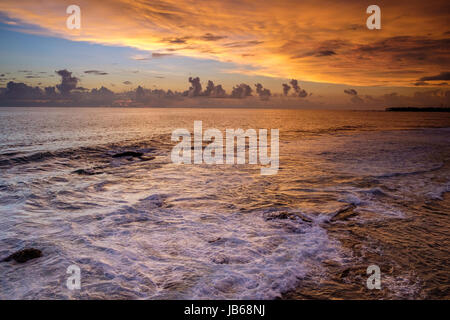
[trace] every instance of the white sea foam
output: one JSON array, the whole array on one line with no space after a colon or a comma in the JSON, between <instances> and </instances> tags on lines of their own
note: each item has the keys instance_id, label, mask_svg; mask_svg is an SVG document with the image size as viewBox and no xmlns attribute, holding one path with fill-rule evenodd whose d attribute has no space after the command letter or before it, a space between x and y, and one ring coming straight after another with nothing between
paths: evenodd
<instances>
[{"instance_id":1,"label":"white sea foam","mask_svg":"<svg viewBox=\"0 0 450 320\"><path fill-rule=\"evenodd\" d=\"M167 144L173 127L183 127L194 118L203 117L206 111L184 110L140 110L130 116L126 110L103 110L101 122L93 124L94 109L73 114L66 110L56 110L76 119L63 127L52 112L43 112L35 127L24 127L18 122L3 121L0 130L19 133L15 136L6 134L0 135L1 166L0 183L0 258L24 247L37 247L43 251L43 257L24 264L0 263L0 298L200 298L271 299L301 284L306 279L318 282L328 276L324 260L352 264L354 257L346 252L330 231L330 226L346 231L347 224L365 234L365 222L380 222L380 227L390 219L404 218L416 213L407 207L442 198L449 178L449 170L444 160L448 158L448 130L359 132L353 129L338 136L329 127L329 114L311 113L305 123L302 113L278 110L273 114L281 115L280 134L280 170L277 175L262 178L258 169L242 166L176 166L170 162ZM220 118L227 127L241 127L242 110L238 110L229 117L218 111L210 111L209 125L215 127ZM65 286L66 268L73 263L81 268L81 291L70 291ZM252 127L272 127L272 119L256 110L245 119ZM357 128L366 126L356 113L347 113L331 127L347 126L351 117ZM125 151L145 152L144 157L124 157L112 159L112 155ZM334 213L348 209L356 213L337 221L330 220ZM381 129L389 122L374 113L373 119ZM343 233L348 242L369 241ZM34 122L24 110L17 118ZM52 135L42 135L43 128L53 128ZM287 213L268 220L268 213ZM441 254L433 257L440 264ZM417 230L429 230L421 224ZM405 286L401 280L393 286ZM410 252L404 251L398 256L406 256Z\"/></svg>"}]
</instances>

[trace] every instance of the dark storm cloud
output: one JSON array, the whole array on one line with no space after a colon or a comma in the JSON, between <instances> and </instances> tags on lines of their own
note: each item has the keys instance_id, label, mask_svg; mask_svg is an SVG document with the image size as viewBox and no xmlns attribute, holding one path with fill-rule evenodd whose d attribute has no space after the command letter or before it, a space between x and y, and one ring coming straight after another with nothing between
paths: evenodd
<instances>
[{"instance_id":1,"label":"dark storm cloud","mask_svg":"<svg viewBox=\"0 0 450 320\"><path fill-rule=\"evenodd\" d=\"M38 87L33 87L29 86L24 83L16 83L12 81L10 81L7 85L3 95L6 99L10 99L14 100L19 99L37 99L41 98L43 94L42 90Z\"/></svg>"},{"instance_id":2,"label":"dark storm cloud","mask_svg":"<svg viewBox=\"0 0 450 320\"><path fill-rule=\"evenodd\" d=\"M252 90L250 86L246 84L243 83L234 87L233 87L231 95L232 98L245 98L251 96L252 96Z\"/></svg>"},{"instance_id":3,"label":"dark storm cloud","mask_svg":"<svg viewBox=\"0 0 450 320\"><path fill-rule=\"evenodd\" d=\"M283 95L286 96L287 96L291 88L288 84L283 83L282 85L283 89Z\"/></svg>"},{"instance_id":4,"label":"dark storm cloud","mask_svg":"<svg viewBox=\"0 0 450 320\"><path fill-rule=\"evenodd\" d=\"M307 96L308 95L307 92L298 85L298 81L296 79L292 79L290 82L290 86L291 84L293 91L294 89L294 94L295 96L303 98Z\"/></svg>"},{"instance_id":5,"label":"dark storm cloud","mask_svg":"<svg viewBox=\"0 0 450 320\"><path fill-rule=\"evenodd\" d=\"M5 88L1 90L0 104L10 106L52 106L56 105L61 106L94 106L109 105L113 103L116 99L120 99L120 96L103 86L99 89L95 88L91 90L78 86L79 79L74 77L70 71L64 69L55 71L61 78L61 83L54 86L50 86L43 88L30 86L24 83L18 83L10 81Z\"/></svg>"},{"instance_id":6,"label":"dark storm cloud","mask_svg":"<svg viewBox=\"0 0 450 320\"><path fill-rule=\"evenodd\" d=\"M444 80L450 80L450 72L443 72L437 75L423 77L418 80L419 81L427 81Z\"/></svg>"},{"instance_id":7,"label":"dark storm cloud","mask_svg":"<svg viewBox=\"0 0 450 320\"><path fill-rule=\"evenodd\" d=\"M83 72L86 74L99 75L106 75L109 73L97 70L88 70Z\"/></svg>"},{"instance_id":8,"label":"dark storm cloud","mask_svg":"<svg viewBox=\"0 0 450 320\"><path fill-rule=\"evenodd\" d=\"M204 92L203 93L204 96L220 98L226 96L226 92L225 91L222 87L222 85L215 85L213 81L209 80L206 88Z\"/></svg>"},{"instance_id":9,"label":"dark storm cloud","mask_svg":"<svg viewBox=\"0 0 450 320\"><path fill-rule=\"evenodd\" d=\"M294 79L293 78L290 82L291 85L294 90L294 91L298 92L300 89L299 84L298 86L298 81Z\"/></svg>"},{"instance_id":10,"label":"dark storm cloud","mask_svg":"<svg viewBox=\"0 0 450 320\"><path fill-rule=\"evenodd\" d=\"M191 85L188 90L182 93L182 96L189 97L202 97L219 98L223 98L228 97L225 90L223 89L222 85L215 85L213 81L208 80L207 85L204 91L202 91L202 87L201 82L199 77L194 77L196 78L189 77L188 81L189 81ZM177 94L172 94L173 96Z\"/></svg>"},{"instance_id":11,"label":"dark storm cloud","mask_svg":"<svg viewBox=\"0 0 450 320\"><path fill-rule=\"evenodd\" d=\"M349 95L357 96L356 95L358 94L356 90L354 89L345 89L344 92L345 93Z\"/></svg>"},{"instance_id":12,"label":"dark storm cloud","mask_svg":"<svg viewBox=\"0 0 450 320\"><path fill-rule=\"evenodd\" d=\"M61 83L55 86L60 91L62 95L66 95L70 94L70 91L76 88L79 81L80 80L76 77L72 77L72 73L65 69L56 71L55 71L60 77L61 75Z\"/></svg>"},{"instance_id":13,"label":"dark storm cloud","mask_svg":"<svg viewBox=\"0 0 450 320\"><path fill-rule=\"evenodd\" d=\"M105 87L103 86L99 89L97 89L95 88L91 90L90 95L98 99L103 99L103 100L107 99L111 99L114 98L114 92L113 92Z\"/></svg>"},{"instance_id":14,"label":"dark storm cloud","mask_svg":"<svg viewBox=\"0 0 450 320\"><path fill-rule=\"evenodd\" d=\"M269 89L265 89L262 84L258 83L256 85L255 83L256 91L256 92L262 100L268 100L271 95L271 91Z\"/></svg>"},{"instance_id":15,"label":"dark storm cloud","mask_svg":"<svg viewBox=\"0 0 450 320\"><path fill-rule=\"evenodd\" d=\"M204 92L205 97L206 96L210 96L213 91L215 87L214 82L210 80L208 80L208 83L206 88Z\"/></svg>"},{"instance_id":16,"label":"dark storm cloud","mask_svg":"<svg viewBox=\"0 0 450 320\"><path fill-rule=\"evenodd\" d=\"M233 87L231 94L227 94L221 84L217 85L210 79L203 87L199 77L189 77L189 90L182 92L158 89L155 85L153 89L146 89L140 86L136 89L132 89L116 93L103 86L99 88L89 89L79 86L79 80L69 71L65 69L56 71L61 78L61 82L55 86L49 86L44 88L30 86L24 83L9 82L6 87L0 89L0 105L9 106L141 106L153 106L170 105L185 106L190 103L204 105L247 105L249 101L240 100L252 96L253 90L255 91L254 98L247 98L254 104L267 105L266 100L279 98L280 104L293 102L297 106L301 106L302 101L309 101L305 99L297 99L311 96L305 90L301 88L298 80L294 79L287 83L282 83L283 95L292 98L284 99L280 93L273 93L261 83L256 83L254 87L244 83ZM380 96L361 95L354 89L348 88L343 91L349 98L346 105L358 107L373 107L378 108L396 106L448 106L450 102L450 91L444 88L433 90L415 92L413 96L404 96L394 92ZM425 79L439 79L447 77L447 72L437 74L425 77ZM125 85L132 85L131 80L121 82ZM440 84L445 85L446 81Z\"/></svg>"},{"instance_id":17,"label":"dark storm cloud","mask_svg":"<svg viewBox=\"0 0 450 320\"><path fill-rule=\"evenodd\" d=\"M195 78L189 77L188 81L191 83L191 86L188 91L188 95L189 97L193 97L200 96L200 95L202 91L202 87L200 82L200 78L198 77Z\"/></svg>"},{"instance_id":18,"label":"dark storm cloud","mask_svg":"<svg viewBox=\"0 0 450 320\"><path fill-rule=\"evenodd\" d=\"M55 87L49 86L50 87L45 87L45 95L48 97L53 97L57 95L56 90L56 88Z\"/></svg>"}]
</instances>

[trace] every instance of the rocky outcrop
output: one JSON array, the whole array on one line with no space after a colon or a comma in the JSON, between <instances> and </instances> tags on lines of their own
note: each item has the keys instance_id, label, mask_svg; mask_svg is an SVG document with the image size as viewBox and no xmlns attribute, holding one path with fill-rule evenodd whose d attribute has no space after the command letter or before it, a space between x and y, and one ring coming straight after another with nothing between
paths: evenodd
<instances>
[{"instance_id":1,"label":"rocky outcrop","mask_svg":"<svg viewBox=\"0 0 450 320\"><path fill-rule=\"evenodd\" d=\"M13 260L19 263L24 263L30 260L41 257L43 253L39 250L34 248L25 248L27 249L20 250L14 253L2 260L2 262L8 262L12 260Z\"/></svg>"},{"instance_id":2,"label":"rocky outcrop","mask_svg":"<svg viewBox=\"0 0 450 320\"><path fill-rule=\"evenodd\" d=\"M123 152L112 155L113 158L130 157L137 157L139 158L143 156L143 153L141 152L130 151L126 151L124 152Z\"/></svg>"}]
</instances>

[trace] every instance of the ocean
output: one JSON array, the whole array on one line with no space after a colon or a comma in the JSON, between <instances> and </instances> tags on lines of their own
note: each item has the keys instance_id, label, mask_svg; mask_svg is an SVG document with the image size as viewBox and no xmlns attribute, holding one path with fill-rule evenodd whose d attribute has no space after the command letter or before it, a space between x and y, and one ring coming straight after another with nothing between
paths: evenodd
<instances>
[{"instance_id":1,"label":"ocean","mask_svg":"<svg viewBox=\"0 0 450 320\"><path fill-rule=\"evenodd\" d=\"M18 108L0 108L0 259L20 249L32 247L42 250L43 257L23 263L0 262L0 299L372 299L450 299L450 115L446 113L295 110L291 109L99 108ZM260 165L238 165L176 164L171 162L171 132L178 128L192 129L195 120L202 120L204 129L279 129L279 170L277 174L266 176L260 174ZM375 264L381 269L381 290L368 290L366 268ZM66 284L70 264L81 269L81 290L69 290ZM141 152L143 157L116 157L126 151Z\"/></svg>"}]
</instances>

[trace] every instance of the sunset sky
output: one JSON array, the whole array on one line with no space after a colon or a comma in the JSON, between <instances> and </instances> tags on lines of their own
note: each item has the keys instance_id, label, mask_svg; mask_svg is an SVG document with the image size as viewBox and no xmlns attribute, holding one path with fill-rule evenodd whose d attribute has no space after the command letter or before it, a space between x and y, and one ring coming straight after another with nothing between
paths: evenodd
<instances>
[{"instance_id":1,"label":"sunset sky","mask_svg":"<svg viewBox=\"0 0 450 320\"><path fill-rule=\"evenodd\" d=\"M139 86L185 91L190 86L186 78L197 76L204 82L211 80L221 85L228 91L235 85L241 83L260 83L275 93L282 93L282 84L294 78L298 79L301 87L312 94L311 100L337 96L344 100L353 98L343 90L355 89L359 95L377 96L390 94L407 95L434 90L449 93L450 52L449 1L336 1L320 0L286 1L215 0L201 1L159 0L57 1L1 0L0 8L0 86L4 87L8 81L22 82L35 86L55 85L59 80L54 70L68 69L80 79L80 85L86 88L105 86L116 92L132 89ZM66 7L72 3L81 7L81 30L66 29ZM381 30L368 30L366 26L366 7L376 3L381 9Z\"/></svg>"}]
</instances>

